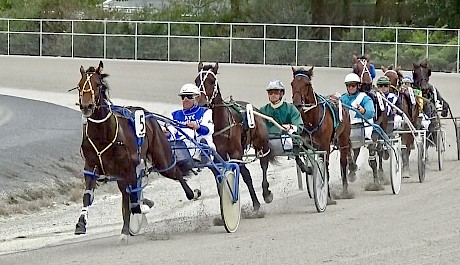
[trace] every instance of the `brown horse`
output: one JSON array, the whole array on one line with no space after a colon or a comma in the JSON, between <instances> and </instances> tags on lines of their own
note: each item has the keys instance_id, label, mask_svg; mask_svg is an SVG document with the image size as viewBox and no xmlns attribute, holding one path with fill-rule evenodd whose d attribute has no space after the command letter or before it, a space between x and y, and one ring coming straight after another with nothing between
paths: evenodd
<instances>
[{"instance_id":1,"label":"brown horse","mask_svg":"<svg viewBox=\"0 0 460 265\"><path fill-rule=\"evenodd\" d=\"M393 70L393 65L386 68L383 65L381 68L384 73L390 80L391 84L391 88L393 89L394 93L398 95L398 100L400 109L405 113L411 123L416 127L418 127L419 113L419 109L416 101L414 105L411 101L409 92L408 88L401 86L403 76L400 70L400 66ZM414 147L414 135L411 133L402 133L401 138L402 144L406 146L406 148L402 150L403 172L404 176L408 176L409 172L409 159L411 151ZM409 125L403 122L402 130L407 131L409 130Z\"/></svg>"},{"instance_id":2,"label":"brown horse","mask_svg":"<svg viewBox=\"0 0 460 265\"><path fill-rule=\"evenodd\" d=\"M143 204L152 207L154 202L142 198L142 188L141 184L142 174L138 169L145 166L147 159L154 166L147 171L154 170L169 178L180 181L188 199L198 198L200 190L192 191L183 178L183 173L180 168L176 166L174 157L166 137L155 119L145 118L145 134L144 138L137 138L131 118L111 110L115 107L110 103L107 94L108 87L104 80L107 75L102 73L103 65L102 60L97 69L91 67L85 71L83 67L80 68L81 78L78 84L80 109L87 122L84 128L81 150L85 163L84 167L86 188L83 197L83 207L76 227L75 234L86 234L88 206L92 205L96 180L104 176L109 180L116 180L122 196L122 206L123 226L120 239L125 241L130 233L129 228L131 214L141 213L144 208ZM124 111L131 114L136 110L141 109L132 107Z\"/></svg>"},{"instance_id":3,"label":"brown horse","mask_svg":"<svg viewBox=\"0 0 460 265\"><path fill-rule=\"evenodd\" d=\"M246 148L251 144L259 156L260 161L263 172L263 179L262 184L264 201L269 204L273 199L273 195L269 188L266 172L267 171L269 162L275 161L275 158L269 147L269 137L267 128L265 122L262 118L255 116L255 128L248 128L244 112L245 108L245 102L224 102L221 95L218 81L216 76L218 72L218 63L211 65L204 65L201 61L198 65L198 75L195 79L195 83L199 88L201 92L200 105L207 105L213 112L214 131L213 140L216 146L217 152L223 159L227 158L237 160L242 160ZM257 211L260 207L260 203L257 198L253 185L251 175L244 163L239 163L240 171L244 181L248 188L253 204L254 211Z\"/></svg>"},{"instance_id":4,"label":"brown horse","mask_svg":"<svg viewBox=\"0 0 460 265\"><path fill-rule=\"evenodd\" d=\"M352 161L350 150L350 133L351 129L349 113L344 108L337 110L342 112L343 120L339 123L335 121L339 118L333 119L338 113L334 114L331 108L332 106L325 98L315 93L313 89L311 81L313 74L313 66L308 71L302 67L298 68L291 67L293 74L293 79L291 83L293 104L299 109L305 127L303 135L308 143L312 143L312 146L321 151L326 151L326 161L327 175L329 179L329 158L331 149L329 145L333 144L337 146L340 152L340 164L343 189L343 198L350 198L350 194L348 190L347 169L348 163Z\"/></svg>"},{"instance_id":5,"label":"brown horse","mask_svg":"<svg viewBox=\"0 0 460 265\"><path fill-rule=\"evenodd\" d=\"M385 132L388 125L388 118L385 111L380 109L377 99L374 89L370 70L369 58L371 57L367 54L366 56L360 56L359 58L355 55L352 56L352 66L353 72L360 76L361 82L361 86L360 91L365 92L373 100L376 114L374 118L374 124L379 125ZM382 163L377 166L376 155L383 158L383 154L382 146L375 143L371 143L367 147L369 151L369 157L368 162L373 172L374 183L370 183L366 188L366 190L379 190L383 189L380 183L381 177L378 176L378 171L383 172ZM361 149L360 148L353 149L353 161L356 161ZM356 170L356 163L351 170L352 175ZM375 142L377 135L373 132L373 141ZM382 161L380 157L378 161Z\"/></svg>"}]
</instances>

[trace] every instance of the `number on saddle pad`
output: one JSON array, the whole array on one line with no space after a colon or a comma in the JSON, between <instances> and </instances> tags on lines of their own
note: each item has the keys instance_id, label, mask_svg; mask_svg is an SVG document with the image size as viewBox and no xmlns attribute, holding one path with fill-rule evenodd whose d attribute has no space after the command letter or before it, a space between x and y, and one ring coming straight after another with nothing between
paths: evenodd
<instances>
[{"instance_id":1,"label":"number on saddle pad","mask_svg":"<svg viewBox=\"0 0 460 265\"><path fill-rule=\"evenodd\" d=\"M146 130L145 119L145 115L143 110L136 110L135 113L135 127L136 135L138 138L142 138L145 136Z\"/></svg>"},{"instance_id":2,"label":"number on saddle pad","mask_svg":"<svg viewBox=\"0 0 460 265\"><path fill-rule=\"evenodd\" d=\"M250 128L255 128L255 124L253 108L252 104L247 104L246 107L246 111L248 126Z\"/></svg>"}]
</instances>

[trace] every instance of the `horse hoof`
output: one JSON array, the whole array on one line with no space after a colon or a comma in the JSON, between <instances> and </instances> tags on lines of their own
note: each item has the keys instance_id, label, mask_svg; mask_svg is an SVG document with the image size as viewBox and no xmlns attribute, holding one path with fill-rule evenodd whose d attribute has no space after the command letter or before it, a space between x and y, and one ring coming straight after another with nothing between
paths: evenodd
<instances>
[{"instance_id":1,"label":"horse hoof","mask_svg":"<svg viewBox=\"0 0 460 265\"><path fill-rule=\"evenodd\" d=\"M379 191L384 190L383 185L382 185L377 181L378 182L374 182L368 183L365 187L365 191Z\"/></svg>"},{"instance_id":2,"label":"horse hoof","mask_svg":"<svg viewBox=\"0 0 460 265\"><path fill-rule=\"evenodd\" d=\"M86 234L86 227L82 224L80 222L76 224L75 235L79 235Z\"/></svg>"},{"instance_id":3,"label":"horse hoof","mask_svg":"<svg viewBox=\"0 0 460 265\"><path fill-rule=\"evenodd\" d=\"M192 199L197 199L201 197L201 190L197 189L195 189L194 192L194 198Z\"/></svg>"},{"instance_id":4,"label":"horse hoof","mask_svg":"<svg viewBox=\"0 0 460 265\"><path fill-rule=\"evenodd\" d=\"M128 236L124 234L121 234L118 240L118 244L120 245L122 244L126 244L124 245L128 244Z\"/></svg>"},{"instance_id":5,"label":"horse hoof","mask_svg":"<svg viewBox=\"0 0 460 265\"><path fill-rule=\"evenodd\" d=\"M356 180L356 172L354 171L350 172L349 172L348 176L348 180L351 182L355 182Z\"/></svg>"},{"instance_id":6,"label":"horse hoof","mask_svg":"<svg viewBox=\"0 0 460 265\"><path fill-rule=\"evenodd\" d=\"M327 205L336 205L337 203L337 201L329 197L327 199Z\"/></svg>"},{"instance_id":7,"label":"horse hoof","mask_svg":"<svg viewBox=\"0 0 460 265\"><path fill-rule=\"evenodd\" d=\"M253 211L259 211L260 207L260 203L254 203L253 206Z\"/></svg>"},{"instance_id":8,"label":"horse hoof","mask_svg":"<svg viewBox=\"0 0 460 265\"><path fill-rule=\"evenodd\" d=\"M152 200L145 198L143 199L142 200L143 204L148 206L149 208L153 208L154 204L154 202Z\"/></svg>"},{"instance_id":9,"label":"horse hoof","mask_svg":"<svg viewBox=\"0 0 460 265\"><path fill-rule=\"evenodd\" d=\"M218 217L216 218L214 218L213 223L214 226L224 226L224 222L222 218Z\"/></svg>"},{"instance_id":10,"label":"horse hoof","mask_svg":"<svg viewBox=\"0 0 460 265\"><path fill-rule=\"evenodd\" d=\"M86 219L84 215L81 215L77 224L76 223L75 235L87 234L86 233L86 226L87 224Z\"/></svg>"},{"instance_id":11,"label":"horse hoof","mask_svg":"<svg viewBox=\"0 0 460 265\"><path fill-rule=\"evenodd\" d=\"M268 195L263 194L264 200L266 203L271 203L273 200L273 193L270 191Z\"/></svg>"},{"instance_id":12,"label":"horse hoof","mask_svg":"<svg viewBox=\"0 0 460 265\"><path fill-rule=\"evenodd\" d=\"M352 172L356 172L358 168L357 164L355 163L353 163L349 165L349 171Z\"/></svg>"}]
</instances>

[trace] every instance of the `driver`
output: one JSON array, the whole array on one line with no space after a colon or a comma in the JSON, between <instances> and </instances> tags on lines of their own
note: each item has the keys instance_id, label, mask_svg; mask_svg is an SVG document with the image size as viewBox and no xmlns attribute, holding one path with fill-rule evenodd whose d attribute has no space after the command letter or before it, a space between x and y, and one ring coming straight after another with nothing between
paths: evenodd
<instances>
[{"instance_id":1,"label":"driver","mask_svg":"<svg viewBox=\"0 0 460 265\"><path fill-rule=\"evenodd\" d=\"M182 131L197 142L206 143L211 148L215 150L216 148L212 136L214 132L214 126L212 118L212 110L198 105L198 100L200 93L198 87L194 84L189 83L182 86L178 95L181 99L182 103L182 108L171 113L173 120L187 127L188 128L181 128ZM171 132L170 139L183 140L186 145L187 146L191 156L196 160L201 161L201 156L200 149L195 147L194 143L188 139L172 126L168 126L168 130Z\"/></svg>"}]
</instances>

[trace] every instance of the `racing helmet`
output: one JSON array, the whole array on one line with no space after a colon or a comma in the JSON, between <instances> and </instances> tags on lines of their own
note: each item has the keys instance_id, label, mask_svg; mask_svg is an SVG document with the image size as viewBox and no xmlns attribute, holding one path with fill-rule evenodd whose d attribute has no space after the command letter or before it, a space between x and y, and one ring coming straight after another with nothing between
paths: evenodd
<instances>
[{"instance_id":1,"label":"racing helmet","mask_svg":"<svg viewBox=\"0 0 460 265\"><path fill-rule=\"evenodd\" d=\"M344 82L345 84L352 83L361 83L360 77L356 74L354 73L350 73L345 77Z\"/></svg>"},{"instance_id":2,"label":"racing helmet","mask_svg":"<svg viewBox=\"0 0 460 265\"><path fill-rule=\"evenodd\" d=\"M377 81L377 85L389 85L391 84L390 80L387 76L384 76L380 77Z\"/></svg>"},{"instance_id":3,"label":"racing helmet","mask_svg":"<svg viewBox=\"0 0 460 265\"><path fill-rule=\"evenodd\" d=\"M413 84L414 82L413 83L413 78L410 76L404 76L402 80L403 83L408 83Z\"/></svg>"},{"instance_id":4,"label":"racing helmet","mask_svg":"<svg viewBox=\"0 0 460 265\"><path fill-rule=\"evenodd\" d=\"M178 95L180 96L183 95L199 95L200 93L199 89L198 88L195 84L189 83L182 86Z\"/></svg>"},{"instance_id":5,"label":"racing helmet","mask_svg":"<svg viewBox=\"0 0 460 265\"><path fill-rule=\"evenodd\" d=\"M285 88L283 84L280 80L273 80L271 81L270 81L266 89L266 91L273 90L280 90L284 92L285 90Z\"/></svg>"}]
</instances>

